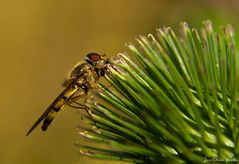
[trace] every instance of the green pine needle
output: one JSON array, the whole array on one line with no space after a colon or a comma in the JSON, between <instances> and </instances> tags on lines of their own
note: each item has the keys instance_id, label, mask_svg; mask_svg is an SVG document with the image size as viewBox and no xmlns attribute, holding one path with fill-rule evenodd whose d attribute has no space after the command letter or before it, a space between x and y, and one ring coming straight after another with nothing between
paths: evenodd
<instances>
[{"instance_id":1,"label":"green pine needle","mask_svg":"<svg viewBox=\"0 0 239 164\"><path fill-rule=\"evenodd\" d=\"M81 129L79 133L90 141L95 141L109 147L101 146L97 147L77 144L80 148L81 154L91 157L114 160L118 160L136 163L201 163L211 160L216 160L227 161L232 160L236 161L239 154L239 138L238 127L239 119L238 105L239 101L238 96L238 88L239 83L238 78L238 54L236 51L234 35L233 29L230 25L223 27L221 33L214 32L210 21L206 21L200 33L195 29L190 29L186 23L181 24L182 37L177 37L171 28L162 28L157 30L157 38L151 34L147 37L141 36L137 39L138 45L136 46L130 43L126 44L130 50L129 54L138 60L130 59L127 54L120 54L117 63L117 68L110 68L109 73L106 78L112 86L108 87L100 84L99 86L100 90L93 101L88 102L91 112L91 117L85 116L85 120L91 127Z\"/></svg>"}]
</instances>

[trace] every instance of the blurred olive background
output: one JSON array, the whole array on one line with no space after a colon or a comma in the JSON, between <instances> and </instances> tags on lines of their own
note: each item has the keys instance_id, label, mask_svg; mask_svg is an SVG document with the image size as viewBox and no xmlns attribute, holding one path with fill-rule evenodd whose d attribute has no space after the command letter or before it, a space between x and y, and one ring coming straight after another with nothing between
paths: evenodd
<instances>
[{"instance_id":1,"label":"blurred olive background","mask_svg":"<svg viewBox=\"0 0 239 164\"><path fill-rule=\"evenodd\" d=\"M218 26L230 23L238 27L239 1L225 0L203 0L199 1L193 0L185 0L181 1L171 0L93 0L86 1L76 0L61 1L63 0L20 0L1 0L0 3L0 67L1 85L0 132L0 164L60 164L103 163L111 163L113 162L97 161L77 155L77 149L73 144L75 141L86 142L77 135L75 127L82 123L80 116L75 110L69 109L58 115L46 133L41 132L40 128L37 128L29 137L25 137L26 132L52 101L62 90L61 86L63 79L71 67L79 60L83 60L85 55L89 52L96 52L105 53L109 56L113 56L120 52L125 51L124 43L134 41L134 37L151 33L155 33L155 29L163 25L170 26L177 31L180 22L185 21L189 22L191 26L200 27L203 20L210 19L214 22L214 26Z\"/></svg>"}]
</instances>

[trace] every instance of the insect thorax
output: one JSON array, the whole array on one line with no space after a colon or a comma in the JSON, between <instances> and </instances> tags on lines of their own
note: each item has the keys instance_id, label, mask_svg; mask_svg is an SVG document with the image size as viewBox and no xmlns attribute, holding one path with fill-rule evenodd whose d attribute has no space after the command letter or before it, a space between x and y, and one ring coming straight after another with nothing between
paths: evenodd
<instances>
[{"instance_id":1,"label":"insect thorax","mask_svg":"<svg viewBox=\"0 0 239 164\"><path fill-rule=\"evenodd\" d=\"M95 83L99 78L99 76L94 67L88 63L82 63L77 65L70 71L72 72L69 72L68 76L64 81L63 86L65 86L65 87L72 83L72 82L76 80L79 83L88 83L86 82Z\"/></svg>"}]
</instances>

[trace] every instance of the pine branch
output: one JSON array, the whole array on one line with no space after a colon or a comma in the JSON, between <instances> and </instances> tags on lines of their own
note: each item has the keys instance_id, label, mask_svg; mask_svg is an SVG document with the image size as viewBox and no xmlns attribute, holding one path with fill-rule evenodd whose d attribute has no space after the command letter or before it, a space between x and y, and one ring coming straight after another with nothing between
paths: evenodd
<instances>
[{"instance_id":1,"label":"pine branch","mask_svg":"<svg viewBox=\"0 0 239 164\"><path fill-rule=\"evenodd\" d=\"M117 65L118 69L110 68L110 73L106 77L109 82L112 86L107 88L103 85L99 85L101 90L95 98L96 100L89 102L92 118L86 116L86 121L91 127L83 127L79 133L84 137L89 139L90 142L94 141L110 147L96 147L77 144L80 148L83 155L105 159L126 161L136 163L201 163L212 160L218 160L227 161L232 160L237 161L237 157L239 153L238 126L239 115L238 108L238 52L236 52L235 42L233 28L229 25L222 28L222 33L218 33L214 32L210 21L206 21L200 33L195 29L190 29L186 23L181 24L182 37L177 37L171 28L162 28L157 30L157 38L150 34L149 37L141 36L137 39L138 45L136 46L130 43L126 44L130 51L128 54L119 54L120 58ZM129 54L138 60L130 59Z\"/></svg>"}]
</instances>

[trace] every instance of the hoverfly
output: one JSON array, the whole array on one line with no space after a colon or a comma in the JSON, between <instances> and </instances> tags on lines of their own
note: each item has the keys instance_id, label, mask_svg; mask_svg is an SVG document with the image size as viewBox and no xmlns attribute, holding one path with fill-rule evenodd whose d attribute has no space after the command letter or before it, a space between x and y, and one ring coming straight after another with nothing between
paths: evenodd
<instances>
[{"instance_id":1,"label":"hoverfly","mask_svg":"<svg viewBox=\"0 0 239 164\"><path fill-rule=\"evenodd\" d=\"M43 120L43 124L41 128L44 131L46 131L54 118L56 117L57 112L61 111L64 107L68 105L68 106L75 107L73 104L77 104L78 106L77 108L85 109L89 115L88 108L86 105L80 104L76 101L85 96L86 96L89 90L94 88L96 84L100 77L105 75L107 68L111 63L110 59L107 59L103 57L106 55L100 55L96 53L90 53L88 54L87 54L85 59L86 63L78 63L72 70L69 75L65 80L63 84L65 88L61 94L56 98L46 110L33 125L29 130L26 135L27 137Z\"/></svg>"}]
</instances>

